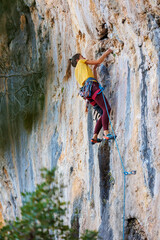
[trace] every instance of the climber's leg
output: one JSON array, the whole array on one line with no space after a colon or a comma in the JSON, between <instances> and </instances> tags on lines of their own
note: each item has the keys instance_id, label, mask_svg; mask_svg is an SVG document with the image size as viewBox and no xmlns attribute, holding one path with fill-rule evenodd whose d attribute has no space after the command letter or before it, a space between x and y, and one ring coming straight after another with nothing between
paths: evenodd
<instances>
[{"instance_id":1,"label":"climber's leg","mask_svg":"<svg viewBox=\"0 0 160 240\"><path fill-rule=\"evenodd\" d=\"M99 84L95 83L92 86L92 98L96 103L103 111L103 113L101 117L97 122L95 128L93 137L91 141L96 141L98 135L103 125L104 135L104 139L108 139L107 140L114 138L115 137L111 135L108 130L109 120L108 114L109 112L110 115L111 108L108 102L108 101L104 95L105 101L105 102L104 101L102 93L98 94L96 94L96 93L99 88ZM107 105L107 108L107 109L106 110L106 106ZM108 113L107 112L107 110L108 108ZM106 105L105 105L105 103L106 101Z\"/></svg>"},{"instance_id":2,"label":"climber's leg","mask_svg":"<svg viewBox=\"0 0 160 240\"><path fill-rule=\"evenodd\" d=\"M102 117L100 117L96 124L96 125L93 137L91 140L92 145L93 144L98 143L102 141L101 139L97 138L98 134L100 131L102 127Z\"/></svg>"},{"instance_id":3,"label":"climber's leg","mask_svg":"<svg viewBox=\"0 0 160 240\"><path fill-rule=\"evenodd\" d=\"M101 93L97 95L95 99L95 102L100 106L103 111L102 120L102 124L104 132L104 134L108 134L109 116L108 118L108 116L106 108L102 94L103 93ZM109 115L110 114L111 108L106 98L107 97L104 97L105 99L108 110Z\"/></svg>"},{"instance_id":4,"label":"climber's leg","mask_svg":"<svg viewBox=\"0 0 160 240\"><path fill-rule=\"evenodd\" d=\"M101 142L102 140L98 138L97 137L102 127L102 117L100 117L96 124L93 137L91 140L92 144Z\"/></svg>"},{"instance_id":5,"label":"climber's leg","mask_svg":"<svg viewBox=\"0 0 160 240\"><path fill-rule=\"evenodd\" d=\"M95 142L97 139L97 137L102 127L102 115L98 120L96 124L93 137L91 141L92 143L93 139ZM95 84L95 82L92 84L91 97L95 104L96 104L95 98L97 94L95 93L98 91L100 91L99 87L99 83L96 82Z\"/></svg>"},{"instance_id":6,"label":"climber's leg","mask_svg":"<svg viewBox=\"0 0 160 240\"><path fill-rule=\"evenodd\" d=\"M103 97L102 93L101 93L97 95L95 99L95 102L100 106L103 111L102 120L102 124L104 132L104 136L103 139L108 140L113 139L117 136L113 136L111 133L110 135L108 129L109 121L109 117L108 115L109 112L110 115L111 108L105 96L104 97L103 99ZM97 125L96 126L98 129L99 132L100 130L97 126ZM104 103L104 99L105 99L105 102ZM105 103L106 101L106 104L106 105L105 106ZM108 113L107 113L107 111L108 108L108 112ZM106 108L106 106L107 105L107 109ZM96 132L96 127L95 130Z\"/></svg>"},{"instance_id":7,"label":"climber's leg","mask_svg":"<svg viewBox=\"0 0 160 240\"><path fill-rule=\"evenodd\" d=\"M102 127L102 115L98 120L95 127L94 134L95 135L97 135L97 137ZM94 137L94 136L93 135L93 137Z\"/></svg>"}]
</instances>

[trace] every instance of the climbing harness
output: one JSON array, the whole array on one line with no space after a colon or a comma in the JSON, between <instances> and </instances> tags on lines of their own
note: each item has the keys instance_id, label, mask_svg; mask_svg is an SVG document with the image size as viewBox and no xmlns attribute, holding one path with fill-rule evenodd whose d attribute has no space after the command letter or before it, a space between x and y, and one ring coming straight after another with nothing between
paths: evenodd
<instances>
[{"instance_id":1,"label":"climbing harness","mask_svg":"<svg viewBox=\"0 0 160 240\"><path fill-rule=\"evenodd\" d=\"M103 113L103 111L91 97L91 93L92 87L93 82L95 82L99 84L97 80L94 78L91 77L87 79L83 87L80 88L79 94L83 99L87 100L87 103L89 103L93 106L94 112L94 119L92 119L97 121L99 117L101 117ZM95 97L96 97L96 96L101 90L99 89L94 93ZM88 110L88 106L87 104L87 108Z\"/></svg>"},{"instance_id":2,"label":"climbing harness","mask_svg":"<svg viewBox=\"0 0 160 240\"><path fill-rule=\"evenodd\" d=\"M123 169L124 179L124 186L123 201L123 240L125 239L125 202L126 186L126 176L129 175L135 175L136 173L136 171L134 170L129 172L128 173L125 169L124 165L120 152L116 138L116 136L113 129L112 123L110 118L108 109L105 98L103 93L104 89L99 83L99 87L101 91L98 94L102 93L103 98L107 112L109 120L111 127L111 128L114 138L118 152L121 163Z\"/></svg>"},{"instance_id":3,"label":"climbing harness","mask_svg":"<svg viewBox=\"0 0 160 240\"><path fill-rule=\"evenodd\" d=\"M93 82L98 82L95 78L89 77L85 82L84 86L80 88L79 95L86 100L86 99L91 97L91 91Z\"/></svg>"}]
</instances>

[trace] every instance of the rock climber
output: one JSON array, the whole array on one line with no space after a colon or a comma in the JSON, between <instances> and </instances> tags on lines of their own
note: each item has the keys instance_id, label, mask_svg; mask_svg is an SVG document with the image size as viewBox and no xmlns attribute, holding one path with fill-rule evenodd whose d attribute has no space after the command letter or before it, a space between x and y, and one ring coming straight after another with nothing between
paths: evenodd
<instances>
[{"instance_id":1,"label":"rock climber","mask_svg":"<svg viewBox=\"0 0 160 240\"><path fill-rule=\"evenodd\" d=\"M91 140L91 144L99 143L103 140L98 138L98 135L103 125L104 134L103 139L107 140L114 139L113 135L109 133L108 128L109 123L109 119L105 105L101 89L100 88L97 79L96 69L98 65L102 63L104 60L112 51L111 49L108 49L99 59L95 60L88 60L83 57L80 53L75 54L70 60L71 65L75 68L75 76L77 81L81 87L80 91L80 95L85 99L89 100L89 103L94 106L95 104L99 106L103 111L102 115L98 120L96 124L93 136ZM104 96L107 106L109 114L111 110L111 108L105 96ZM94 65L94 74L91 69L88 65Z\"/></svg>"}]
</instances>

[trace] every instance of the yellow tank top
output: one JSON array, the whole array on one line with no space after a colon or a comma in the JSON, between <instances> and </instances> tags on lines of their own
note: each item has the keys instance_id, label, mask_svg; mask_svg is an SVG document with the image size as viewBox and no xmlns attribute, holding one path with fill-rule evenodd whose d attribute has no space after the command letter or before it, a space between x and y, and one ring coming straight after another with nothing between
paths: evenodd
<instances>
[{"instance_id":1,"label":"yellow tank top","mask_svg":"<svg viewBox=\"0 0 160 240\"><path fill-rule=\"evenodd\" d=\"M86 59L80 59L77 64L76 68L75 69L75 75L76 79L80 86L83 86L86 80L90 77L94 78L93 72L92 71L90 67L85 63L88 60Z\"/></svg>"}]
</instances>

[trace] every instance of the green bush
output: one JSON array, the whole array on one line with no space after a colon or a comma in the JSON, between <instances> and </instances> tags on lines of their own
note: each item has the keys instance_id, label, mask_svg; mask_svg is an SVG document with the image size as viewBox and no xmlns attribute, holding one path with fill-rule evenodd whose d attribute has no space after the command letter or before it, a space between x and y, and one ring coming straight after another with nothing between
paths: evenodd
<instances>
[{"instance_id":1,"label":"green bush","mask_svg":"<svg viewBox=\"0 0 160 240\"><path fill-rule=\"evenodd\" d=\"M42 178L45 180L40 184L39 184L34 192L22 194L24 198L24 204L21 208L21 219L17 217L15 221L9 221L0 231L0 240L54 240L60 239L73 240L77 240L73 236L73 232L74 230L64 223L64 219L66 215L67 205L69 204L62 200L63 196L63 191L64 187L62 184L59 186L55 176L55 169L51 170L43 169L42 172ZM87 231L78 239L87 240L96 240L98 235L96 231Z\"/></svg>"}]
</instances>

